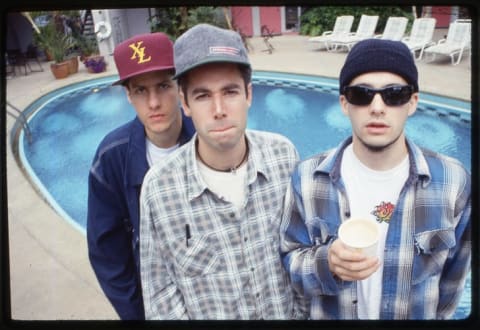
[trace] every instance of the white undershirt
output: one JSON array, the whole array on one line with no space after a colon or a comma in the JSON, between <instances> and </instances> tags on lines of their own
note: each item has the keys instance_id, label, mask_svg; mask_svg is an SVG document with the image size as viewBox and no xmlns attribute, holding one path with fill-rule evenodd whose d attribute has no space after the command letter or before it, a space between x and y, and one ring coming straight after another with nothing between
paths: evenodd
<instances>
[{"instance_id":1,"label":"white undershirt","mask_svg":"<svg viewBox=\"0 0 480 330\"><path fill-rule=\"evenodd\" d=\"M224 172L220 171L216 171L208 167L201 161L197 160L198 167L202 176L210 190L216 194L219 198L232 203L239 209L244 207L246 200L246 188L247 166L247 162L246 162L234 171Z\"/></svg>"},{"instance_id":2,"label":"white undershirt","mask_svg":"<svg viewBox=\"0 0 480 330\"><path fill-rule=\"evenodd\" d=\"M147 138L146 141L146 156L149 167L153 166L152 165L157 163L179 147L178 143L175 145L171 147L167 148L162 148L158 147L152 142Z\"/></svg>"},{"instance_id":3,"label":"white undershirt","mask_svg":"<svg viewBox=\"0 0 480 330\"><path fill-rule=\"evenodd\" d=\"M396 205L401 190L408 177L409 167L409 158L407 154L405 158L400 164L390 170L382 171L372 170L362 163L355 155L351 144L344 151L341 168L341 175L345 185L350 207L351 218L361 217L373 220L379 224L380 236L378 247L377 254L381 262L383 262L385 244L391 212L386 211L389 207ZM379 319L382 289L383 263L378 270L368 278L357 282L358 316L361 319Z\"/></svg>"}]
</instances>

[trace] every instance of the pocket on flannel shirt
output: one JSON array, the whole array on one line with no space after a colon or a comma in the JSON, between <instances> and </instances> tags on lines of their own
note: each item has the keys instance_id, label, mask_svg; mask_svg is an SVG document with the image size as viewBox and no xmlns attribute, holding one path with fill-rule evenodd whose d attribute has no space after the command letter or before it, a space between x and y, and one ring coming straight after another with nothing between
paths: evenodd
<instances>
[{"instance_id":1,"label":"pocket on flannel shirt","mask_svg":"<svg viewBox=\"0 0 480 330\"><path fill-rule=\"evenodd\" d=\"M453 228L446 228L418 233L414 235L415 247L415 253L414 258L412 279L414 285L422 282L428 278L436 275L440 273L451 249L456 245L455 233Z\"/></svg>"},{"instance_id":2,"label":"pocket on flannel shirt","mask_svg":"<svg viewBox=\"0 0 480 330\"><path fill-rule=\"evenodd\" d=\"M204 235L190 238L188 242L188 248L185 240L173 240L169 242L171 248L171 252L174 257L175 270L183 274L183 276L189 277L202 276L208 274L215 273L223 270L225 266L219 254L220 249L215 242L212 242L211 235Z\"/></svg>"}]
</instances>

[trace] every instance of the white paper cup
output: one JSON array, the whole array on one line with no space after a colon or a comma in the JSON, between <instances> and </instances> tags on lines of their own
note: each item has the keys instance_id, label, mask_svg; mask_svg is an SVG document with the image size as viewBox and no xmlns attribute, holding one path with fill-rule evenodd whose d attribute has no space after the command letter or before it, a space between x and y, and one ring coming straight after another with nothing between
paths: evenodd
<instances>
[{"instance_id":1,"label":"white paper cup","mask_svg":"<svg viewBox=\"0 0 480 330\"><path fill-rule=\"evenodd\" d=\"M378 225L375 221L364 219L349 219L341 224L339 228L338 235L341 241L351 249L359 251L368 256L377 256L377 248L379 236L379 230Z\"/></svg>"}]
</instances>

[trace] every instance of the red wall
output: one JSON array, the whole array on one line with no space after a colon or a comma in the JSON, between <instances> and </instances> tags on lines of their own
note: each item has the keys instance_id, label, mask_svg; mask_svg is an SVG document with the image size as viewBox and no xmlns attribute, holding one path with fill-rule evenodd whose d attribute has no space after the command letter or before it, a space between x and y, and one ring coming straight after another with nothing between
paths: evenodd
<instances>
[{"instance_id":1,"label":"red wall","mask_svg":"<svg viewBox=\"0 0 480 330\"><path fill-rule=\"evenodd\" d=\"M437 20L436 24L436 28L448 28L450 23L451 15L451 7L447 6L432 6L431 15Z\"/></svg>"},{"instance_id":2,"label":"red wall","mask_svg":"<svg viewBox=\"0 0 480 330\"><path fill-rule=\"evenodd\" d=\"M280 9L282 7L269 7L263 6L258 8L260 8L260 28L264 25L266 25L272 34L281 34L281 16Z\"/></svg>"},{"instance_id":3,"label":"red wall","mask_svg":"<svg viewBox=\"0 0 480 330\"><path fill-rule=\"evenodd\" d=\"M239 33L240 32L249 37L253 35L252 11L251 7L241 6L231 6L232 23Z\"/></svg>"},{"instance_id":4,"label":"red wall","mask_svg":"<svg viewBox=\"0 0 480 330\"><path fill-rule=\"evenodd\" d=\"M244 35L248 36L252 36L254 31L252 14L253 8L245 6L234 6L229 8L231 8L232 22L234 26L241 31ZM281 34L281 7L267 6L259 6L259 14L260 26L257 27L260 32L263 25L266 25L272 34Z\"/></svg>"}]
</instances>

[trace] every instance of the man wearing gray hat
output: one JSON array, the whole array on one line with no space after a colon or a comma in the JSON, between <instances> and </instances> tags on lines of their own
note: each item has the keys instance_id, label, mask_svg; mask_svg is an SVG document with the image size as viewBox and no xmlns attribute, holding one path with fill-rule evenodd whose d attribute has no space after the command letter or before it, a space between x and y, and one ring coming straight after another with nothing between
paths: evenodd
<instances>
[{"instance_id":1,"label":"man wearing gray hat","mask_svg":"<svg viewBox=\"0 0 480 330\"><path fill-rule=\"evenodd\" d=\"M295 290L311 299L310 318L315 319L446 319L451 318L460 299L471 263L471 176L459 161L419 147L405 136L404 129L408 117L414 114L418 100L417 69L410 51L402 42L377 39L369 39L357 43L348 55L340 74L340 104L343 112L351 122L352 136L340 144L338 148L318 155L300 163L293 173L291 183L287 191L281 227L281 253ZM361 217L379 230L374 257L347 246L339 228L342 223L350 223ZM350 236L359 243L367 237L358 230Z\"/></svg>"},{"instance_id":2,"label":"man wearing gray hat","mask_svg":"<svg viewBox=\"0 0 480 330\"><path fill-rule=\"evenodd\" d=\"M174 43L174 60L182 104L186 115L192 119L198 133L162 165L152 167L145 177L141 192L140 251L142 288L147 319L287 319L303 317L305 310L294 304L294 294L281 263L279 251L279 226L284 195L291 172L299 157L294 145L282 135L246 129L247 114L252 100L251 69L246 50L238 33L201 23L186 32Z\"/></svg>"}]
</instances>

